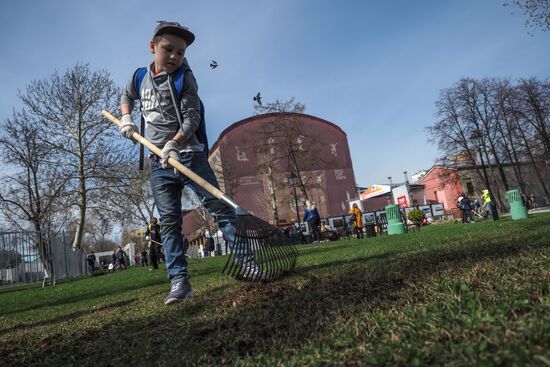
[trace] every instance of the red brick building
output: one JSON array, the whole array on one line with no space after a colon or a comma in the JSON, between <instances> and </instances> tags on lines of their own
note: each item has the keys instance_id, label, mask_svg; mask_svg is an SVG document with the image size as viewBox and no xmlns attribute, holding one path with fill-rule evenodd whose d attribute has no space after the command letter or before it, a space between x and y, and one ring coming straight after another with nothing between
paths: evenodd
<instances>
[{"instance_id":1,"label":"red brick building","mask_svg":"<svg viewBox=\"0 0 550 367\"><path fill-rule=\"evenodd\" d=\"M255 116L236 122L223 131L210 150L210 163L216 173L222 189L240 205L264 220L274 223L277 215L279 224L290 223L296 219L296 210L293 189L289 181L290 172L298 172L300 177L296 187L299 215L303 217L303 203L306 197L315 202L322 216L341 214L347 210L346 201L355 195L355 180L346 133L334 123L307 114L291 113L272 113Z\"/></svg>"}]
</instances>

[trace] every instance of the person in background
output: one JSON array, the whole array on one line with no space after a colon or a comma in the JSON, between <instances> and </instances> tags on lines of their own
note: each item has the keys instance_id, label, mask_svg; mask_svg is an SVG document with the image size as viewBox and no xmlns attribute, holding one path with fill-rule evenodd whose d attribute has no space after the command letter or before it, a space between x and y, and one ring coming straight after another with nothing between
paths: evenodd
<instances>
[{"instance_id":1,"label":"person in background","mask_svg":"<svg viewBox=\"0 0 550 367\"><path fill-rule=\"evenodd\" d=\"M112 261L111 263L112 267L109 267L110 270L114 270L115 265L116 267L117 261L117 250L115 249L112 254L111 257L112 257Z\"/></svg>"},{"instance_id":2,"label":"person in background","mask_svg":"<svg viewBox=\"0 0 550 367\"><path fill-rule=\"evenodd\" d=\"M116 258L116 260L118 263L120 269L126 269L125 255L126 255L124 251L121 246L118 246L115 254Z\"/></svg>"},{"instance_id":3,"label":"person in background","mask_svg":"<svg viewBox=\"0 0 550 367\"><path fill-rule=\"evenodd\" d=\"M210 256L212 251L214 251L214 240L212 235L210 231L207 229L205 232L205 246L206 257Z\"/></svg>"},{"instance_id":4,"label":"person in background","mask_svg":"<svg viewBox=\"0 0 550 367\"><path fill-rule=\"evenodd\" d=\"M159 247L162 242L161 235L161 230L160 226L156 217L151 217L151 223L147 227L145 234L145 238L149 243L149 257L151 265L151 270L158 269L158 265L160 254Z\"/></svg>"},{"instance_id":5,"label":"person in background","mask_svg":"<svg viewBox=\"0 0 550 367\"><path fill-rule=\"evenodd\" d=\"M321 234L324 239L332 241L338 240L338 235L330 225L331 224L323 222L321 222Z\"/></svg>"},{"instance_id":6,"label":"person in background","mask_svg":"<svg viewBox=\"0 0 550 367\"><path fill-rule=\"evenodd\" d=\"M471 223L475 223L475 221L473 220L471 212L472 210L470 198L464 193L462 193L460 203L460 207L462 214L462 222L465 223L469 222Z\"/></svg>"},{"instance_id":7,"label":"person in background","mask_svg":"<svg viewBox=\"0 0 550 367\"><path fill-rule=\"evenodd\" d=\"M91 251L89 255L87 257L87 261L90 268L90 272L92 273L95 271L95 267L96 257L94 251Z\"/></svg>"},{"instance_id":8,"label":"person in background","mask_svg":"<svg viewBox=\"0 0 550 367\"><path fill-rule=\"evenodd\" d=\"M487 209L491 215L493 219L493 221L495 221L499 219L497 210L496 209L493 202L492 201L492 196L488 189L484 189L483 191L482 189L482 198L484 202L484 204L483 204Z\"/></svg>"},{"instance_id":9,"label":"person in background","mask_svg":"<svg viewBox=\"0 0 550 367\"><path fill-rule=\"evenodd\" d=\"M320 216L318 211L316 207L312 201L306 199L306 206L304 212L304 221L306 221L311 229L313 237L313 244L319 243L321 238L320 229Z\"/></svg>"},{"instance_id":10,"label":"person in background","mask_svg":"<svg viewBox=\"0 0 550 367\"><path fill-rule=\"evenodd\" d=\"M529 210L530 208L530 199L526 193L522 192L520 193L522 201L526 209Z\"/></svg>"},{"instance_id":11,"label":"person in background","mask_svg":"<svg viewBox=\"0 0 550 367\"><path fill-rule=\"evenodd\" d=\"M357 204L355 203L354 203L348 213L349 214L353 216L351 221L354 233L355 233L358 239L362 239L363 237L363 232L362 213Z\"/></svg>"},{"instance_id":12,"label":"person in background","mask_svg":"<svg viewBox=\"0 0 550 367\"><path fill-rule=\"evenodd\" d=\"M536 199L533 193L531 193L530 198L531 207L532 209L536 209L537 208L537 204Z\"/></svg>"},{"instance_id":13,"label":"person in background","mask_svg":"<svg viewBox=\"0 0 550 367\"><path fill-rule=\"evenodd\" d=\"M141 251L141 258L140 260L141 266L148 266L148 261L147 252L145 248Z\"/></svg>"}]
</instances>

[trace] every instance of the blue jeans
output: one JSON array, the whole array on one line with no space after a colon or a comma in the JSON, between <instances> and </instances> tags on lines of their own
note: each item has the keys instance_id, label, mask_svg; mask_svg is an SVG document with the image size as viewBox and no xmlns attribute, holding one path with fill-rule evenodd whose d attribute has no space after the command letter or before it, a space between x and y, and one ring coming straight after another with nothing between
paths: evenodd
<instances>
[{"instance_id":1,"label":"blue jeans","mask_svg":"<svg viewBox=\"0 0 550 367\"><path fill-rule=\"evenodd\" d=\"M160 218L161 231L165 256L165 262L169 279L188 277L187 262L185 255L182 230L182 213L181 208L182 190L188 184L197 195L202 204L216 221L220 229L229 240L234 239L235 210L221 201L179 172L175 173L173 167L162 168L161 163L156 157L151 157L150 161L151 173L150 182L154 199ZM208 162L206 152L191 152L180 154L180 162L215 187L220 188L216 178Z\"/></svg>"}]
</instances>

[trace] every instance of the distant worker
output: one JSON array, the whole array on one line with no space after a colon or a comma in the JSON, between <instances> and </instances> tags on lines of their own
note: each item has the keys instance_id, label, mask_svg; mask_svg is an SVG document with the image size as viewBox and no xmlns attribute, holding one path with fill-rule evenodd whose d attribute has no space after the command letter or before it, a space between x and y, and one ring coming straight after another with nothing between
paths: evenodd
<instances>
[{"instance_id":1,"label":"distant worker","mask_svg":"<svg viewBox=\"0 0 550 367\"><path fill-rule=\"evenodd\" d=\"M87 261L90 268L91 273L93 273L95 271L95 267L96 257L94 251L91 251L89 255L87 257Z\"/></svg>"},{"instance_id":2,"label":"distant worker","mask_svg":"<svg viewBox=\"0 0 550 367\"><path fill-rule=\"evenodd\" d=\"M461 211L462 213L462 223L475 223L475 222L472 217L471 210L472 212L471 202L470 198L464 193L463 192L457 201L457 205Z\"/></svg>"},{"instance_id":3,"label":"distant worker","mask_svg":"<svg viewBox=\"0 0 550 367\"><path fill-rule=\"evenodd\" d=\"M492 196L488 189L484 189L483 191L482 189L482 198L484 202L483 206L484 205L491 215L493 219L493 221L495 221L499 219L497 210L492 201L491 196Z\"/></svg>"},{"instance_id":4,"label":"distant worker","mask_svg":"<svg viewBox=\"0 0 550 367\"><path fill-rule=\"evenodd\" d=\"M356 235L358 239L362 239L363 237L363 232L362 213L357 204L353 203L352 207L348 212L348 214L352 215L352 219L350 221L352 225L353 231Z\"/></svg>"},{"instance_id":5,"label":"distant worker","mask_svg":"<svg viewBox=\"0 0 550 367\"><path fill-rule=\"evenodd\" d=\"M149 258L151 265L151 269L158 269L158 265L160 254L160 246L162 242L161 237L160 230L160 226L156 217L152 217L151 222L147 227L145 234L145 238L149 243Z\"/></svg>"},{"instance_id":6,"label":"distant worker","mask_svg":"<svg viewBox=\"0 0 550 367\"><path fill-rule=\"evenodd\" d=\"M306 206L304 212L304 220L308 223L313 235L313 244L319 243L321 239L320 228L320 216L318 211L316 207L312 201L306 199Z\"/></svg>"},{"instance_id":7,"label":"distant worker","mask_svg":"<svg viewBox=\"0 0 550 367\"><path fill-rule=\"evenodd\" d=\"M532 192L529 199L531 206L532 209L537 209L538 206L537 203L536 199L533 193Z\"/></svg>"},{"instance_id":8,"label":"distant worker","mask_svg":"<svg viewBox=\"0 0 550 367\"><path fill-rule=\"evenodd\" d=\"M126 265L125 258L126 254L124 250L123 250L121 246L118 246L115 253L116 261L119 268L120 269L126 269Z\"/></svg>"}]
</instances>

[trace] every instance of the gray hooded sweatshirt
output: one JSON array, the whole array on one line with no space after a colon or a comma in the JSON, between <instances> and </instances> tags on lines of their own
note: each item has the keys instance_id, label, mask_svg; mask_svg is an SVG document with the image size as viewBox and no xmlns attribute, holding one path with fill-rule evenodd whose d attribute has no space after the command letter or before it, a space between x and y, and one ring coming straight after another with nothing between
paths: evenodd
<instances>
[{"instance_id":1,"label":"gray hooded sweatshirt","mask_svg":"<svg viewBox=\"0 0 550 367\"><path fill-rule=\"evenodd\" d=\"M148 70L141 84L140 96L142 113L146 123L146 138L161 150L166 143L174 137L178 129L186 139L180 143L180 152L199 152L204 150L204 145L198 141L195 133L200 125L200 106L197 83L186 59L184 59L185 76L183 87L181 92L180 107L182 119L182 125L180 126L170 88L172 81L172 75L164 72L154 75L154 67L153 63L149 65ZM134 88L133 79L130 79L121 96L121 104L128 104L133 107L138 95ZM177 104L177 96L174 97Z\"/></svg>"}]
</instances>

